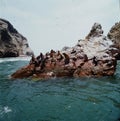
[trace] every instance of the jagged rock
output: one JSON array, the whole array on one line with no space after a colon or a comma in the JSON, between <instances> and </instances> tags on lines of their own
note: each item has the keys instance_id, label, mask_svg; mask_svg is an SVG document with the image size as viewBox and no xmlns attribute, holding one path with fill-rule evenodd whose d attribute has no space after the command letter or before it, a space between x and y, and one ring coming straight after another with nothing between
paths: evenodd
<instances>
[{"instance_id":1,"label":"jagged rock","mask_svg":"<svg viewBox=\"0 0 120 121\"><path fill-rule=\"evenodd\" d=\"M117 57L117 59L119 59L120 61L120 22L119 22L115 24L110 30L108 34L108 38L112 40L114 43L114 45L117 49L118 47L119 53Z\"/></svg>"},{"instance_id":2,"label":"jagged rock","mask_svg":"<svg viewBox=\"0 0 120 121\"><path fill-rule=\"evenodd\" d=\"M118 23L116 23L110 30L108 34L108 38L110 38L116 45L117 46L120 48L120 22Z\"/></svg>"},{"instance_id":3,"label":"jagged rock","mask_svg":"<svg viewBox=\"0 0 120 121\"><path fill-rule=\"evenodd\" d=\"M69 77L73 77L92 76L97 76L95 77L102 76L109 76L113 75L116 69L116 64L117 60L116 57L118 53L116 52L118 52L116 48L112 47L114 43L109 39L105 36L103 35L103 31L101 25L95 23L85 40L79 40L77 44L75 46L66 48L56 52L52 50L48 53L44 54L46 55L41 54L37 57L32 57L30 64L17 71L13 74L11 75L13 79L14 78L23 78L27 77L38 78L43 78L62 77L66 76Z\"/></svg>"},{"instance_id":4,"label":"jagged rock","mask_svg":"<svg viewBox=\"0 0 120 121\"><path fill-rule=\"evenodd\" d=\"M11 23L6 20L2 19L0 19L0 57L15 57L23 55L33 55L33 51L30 48L28 44L27 39L23 36L15 29Z\"/></svg>"},{"instance_id":5,"label":"jagged rock","mask_svg":"<svg viewBox=\"0 0 120 121\"><path fill-rule=\"evenodd\" d=\"M88 38L88 40L93 37L98 37L102 35L103 33L102 27L99 23L95 23L92 28L90 32L86 37L87 40Z\"/></svg>"}]
</instances>

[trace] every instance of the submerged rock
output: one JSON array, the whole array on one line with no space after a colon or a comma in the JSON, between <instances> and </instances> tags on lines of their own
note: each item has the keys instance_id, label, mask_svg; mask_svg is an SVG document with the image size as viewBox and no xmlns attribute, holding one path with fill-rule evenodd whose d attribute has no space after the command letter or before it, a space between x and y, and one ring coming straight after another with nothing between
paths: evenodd
<instances>
[{"instance_id":1,"label":"submerged rock","mask_svg":"<svg viewBox=\"0 0 120 121\"><path fill-rule=\"evenodd\" d=\"M103 35L103 31L101 25L96 23L95 23L92 28L90 32L84 40L79 40L77 44L75 46L71 47L66 47L64 48L60 51L56 51L52 50L44 55L41 52L40 54L37 58L33 56L29 64L29 65L26 66L12 74L12 78L23 78L27 77L38 78L45 78L62 77L66 77L64 76L71 77L93 76L97 76L95 77L102 76L109 76L113 75L116 69L116 64L117 60L116 57L118 53L117 49L113 47L113 45L114 43L107 37Z\"/></svg>"},{"instance_id":2,"label":"submerged rock","mask_svg":"<svg viewBox=\"0 0 120 121\"><path fill-rule=\"evenodd\" d=\"M15 29L11 23L6 20L2 19L0 19L0 57L17 57L22 55L26 56L24 55L33 55L33 51L30 48L28 44L27 39L23 36Z\"/></svg>"}]
</instances>

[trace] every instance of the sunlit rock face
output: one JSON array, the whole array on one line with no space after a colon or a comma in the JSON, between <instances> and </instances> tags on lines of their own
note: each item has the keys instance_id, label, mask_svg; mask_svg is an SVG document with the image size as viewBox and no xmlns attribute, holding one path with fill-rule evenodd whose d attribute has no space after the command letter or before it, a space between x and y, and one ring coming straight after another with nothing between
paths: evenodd
<instances>
[{"instance_id":1,"label":"sunlit rock face","mask_svg":"<svg viewBox=\"0 0 120 121\"><path fill-rule=\"evenodd\" d=\"M117 49L113 47L114 43L107 37L103 35L103 32L101 24L95 23L92 28L90 32L85 38L84 40L79 40L77 44L75 46L71 47L65 47L60 51L56 51L52 50L48 53L44 54L46 55L41 54L37 57L32 57L30 64L24 67L12 74L12 78L22 78L26 77L39 78L45 78L64 77L80 77L93 76L97 77L102 76L109 76L114 75L114 73L116 69L116 57L118 53Z\"/></svg>"},{"instance_id":2,"label":"sunlit rock face","mask_svg":"<svg viewBox=\"0 0 120 121\"><path fill-rule=\"evenodd\" d=\"M112 40L114 44L115 47L118 48L119 52L119 56L118 54L117 59L119 59L120 61L120 22L119 22L115 24L110 30L108 34L108 38Z\"/></svg>"},{"instance_id":3,"label":"sunlit rock face","mask_svg":"<svg viewBox=\"0 0 120 121\"><path fill-rule=\"evenodd\" d=\"M6 20L2 19L0 19L0 57L15 57L23 55L25 56L28 55L32 55L33 53L33 52L30 48L28 44L27 39L23 36L15 29L11 23Z\"/></svg>"}]
</instances>

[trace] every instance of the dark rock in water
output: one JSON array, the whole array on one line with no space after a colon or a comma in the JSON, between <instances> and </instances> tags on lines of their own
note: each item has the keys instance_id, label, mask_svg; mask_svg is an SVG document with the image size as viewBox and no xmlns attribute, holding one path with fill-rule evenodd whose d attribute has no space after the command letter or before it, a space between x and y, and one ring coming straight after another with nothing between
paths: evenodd
<instances>
[{"instance_id":1,"label":"dark rock in water","mask_svg":"<svg viewBox=\"0 0 120 121\"><path fill-rule=\"evenodd\" d=\"M23 78L27 77L38 78L45 78L62 77L66 77L64 76L70 77L97 76L95 77L104 76L113 76L116 69L117 60L116 57L118 53L117 48L115 48L113 47L114 43L109 39L105 36L103 35L103 31L101 25L95 23L85 40L79 40L77 44L75 46L71 47L66 47L60 51L56 51L56 52L52 50L44 55L41 56L41 54L37 57L35 57L33 56L30 62L30 64L17 71L13 74L10 76L13 78Z\"/></svg>"},{"instance_id":2,"label":"dark rock in water","mask_svg":"<svg viewBox=\"0 0 120 121\"><path fill-rule=\"evenodd\" d=\"M6 20L2 19L0 19L0 57L17 57L22 55L26 56L27 54L28 56L33 55L33 51L30 48L28 44L27 39L23 36L15 29L11 23Z\"/></svg>"},{"instance_id":3,"label":"dark rock in water","mask_svg":"<svg viewBox=\"0 0 120 121\"><path fill-rule=\"evenodd\" d=\"M115 24L110 30L108 34L108 38L112 40L114 43L114 45L117 49L118 47L119 53L117 57L117 59L119 59L120 61L120 22L119 22Z\"/></svg>"}]
</instances>

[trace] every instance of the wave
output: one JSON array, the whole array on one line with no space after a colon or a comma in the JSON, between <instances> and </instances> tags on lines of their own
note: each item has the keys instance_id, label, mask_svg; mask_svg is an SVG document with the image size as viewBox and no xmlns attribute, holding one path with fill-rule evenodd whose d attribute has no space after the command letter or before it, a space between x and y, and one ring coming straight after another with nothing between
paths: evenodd
<instances>
[{"instance_id":1,"label":"wave","mask_svg":"<svg viewBox=\"0 0 120 121\"><path fill-rule=\"evenodd\" d=\"M10 107L6 106L2 107L0 105L0 114L3 115L1 114L12 112L12 109Z\"/></svg>"},{"instance_id":2,"label":"wave","mask_svg":"<svg viewBox=\"0 0 120 121\"><path fill-rule=\"evenodd\" d=\"M30 61L31 57L12 57L8 58L0 58L0 63L10 61Z\"/></svg>"}]
</instances>

